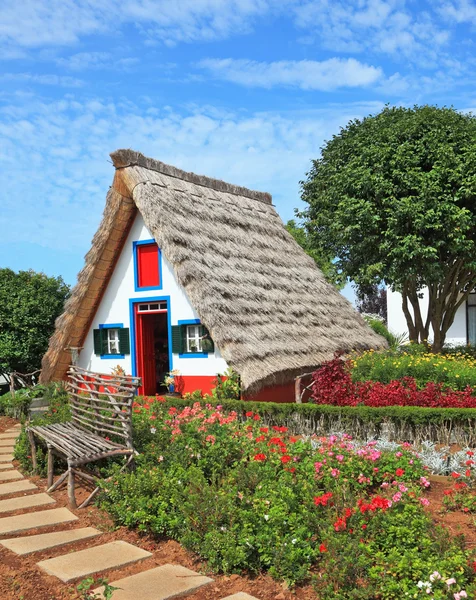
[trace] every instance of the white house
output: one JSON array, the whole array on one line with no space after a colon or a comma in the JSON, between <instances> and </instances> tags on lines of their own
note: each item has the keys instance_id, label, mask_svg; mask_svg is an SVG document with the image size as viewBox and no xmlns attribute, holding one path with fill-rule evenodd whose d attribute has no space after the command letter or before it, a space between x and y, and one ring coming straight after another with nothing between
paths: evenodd
<instances>
[{"instance_id":1,"label":"white house","mask_svg":"<svg viewBox=\"0 0 476 600\"><path fill-rule=\"evenodd\" d=\"M294 398L294 378L315 368L339 350L366 349L382 345L382 338L374 334L347 300L328 284L314 263L287 232L273 205L269 194L257 192L177 169L129 150L119 150L111 155L116 171L102 220L63 315L59 318L42 365L41 382L64 378L74 352L80 367L106 374L119 365L125 372L142 378L141 394L151 395L160 392L164 376L173 369L179 371L178 388L180 392L210 392L217 373L223 373L229 365L239 373L245 398L291 402Z\"/></svg>"},{"instance_id":2,"label":"white house","mask_svg":"<svg viewBox=\"0 0 476 600\"><path fill-rule=\"evenodd\" d=\"M467 302L459 307L455 316L454 322L449 329L446 338L445 345L462 345L471 344L476 345L476 293L470 295ZM391 332L397 334L408 333L408 329L402 306L402 298L400 292L395 292L388 288L387 291L387 315L388 327ZM426 315L428 304L428 294L426 289L422 292L423 296L420 302L422 315ZM432 339L432 330L428 338Z\"/></svg>"}]
</instances>

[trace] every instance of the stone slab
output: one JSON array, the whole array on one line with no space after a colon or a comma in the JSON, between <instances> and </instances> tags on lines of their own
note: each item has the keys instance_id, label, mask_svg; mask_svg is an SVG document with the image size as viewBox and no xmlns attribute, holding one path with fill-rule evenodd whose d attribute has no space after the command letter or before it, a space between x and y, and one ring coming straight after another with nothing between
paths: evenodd
<instances>
[{"instance_id":1,"label":"stone slab","mask_svg":"<svg viewBox=\"0 0 476 600\"><path fill-rule=\"evenodd\" d=\"M47 527L71 522L79 519L73 513L66 508L53 509L13 516L0 518L0 535L9 535L32 529L43 527Z\"/></svg>"},{"instance_id":2,"label":"stone slab","mask_svg":"<svg viewBox=\"0 0 476 600\"><path fill-rule=\"evenodd\" d=\"M19 434L18 432L6 432L0 434L0 440L9 440L14 439L14 440L18 438Z\"/></svg>"},{"instance_id":3,"label":"stone slab","mask_svg":"<svg viewBox=\"0 0 476 600\"><path fill-rule=\"evenodd\" d=\"M4 463L7 462L9 463L14 460L14 458L13 454L0 454L0 463Z\"/></svg>"},{"instance_id":4,"label":"stone slab","mask_svg":"<svg viewBox=\"0 0 476 600\"><path fill-rule=\"evenodd\" d=\"M92 527L35 535L2 540L0 544L4 546L18 555L25 555L59 546L73 543L79 541L92 538L102 534L100 531Z\"/></svg>"},{"instance_id":5,"label":"stone slab","mask_svg":"<svg viewBox=\"0 0 476 600\"><path fill-rule=\"evenodd\" d=\"M152 556L152 554L126 542L122 541L116 541L110 543L67 554L37 563L38 566L47 573L56 577L65 583L97 573L101 571L122 567L139 561Z\"/></svg>"},{"instance_id":6,"label":"stone slab","mask_svg":"<svg viewBox=\"0 0 476 600\"><path fill-rule=\"evenodd\" d=\"M24 492L37 489L37 486L29 481L22 479L24 480L0 484L0 496L17 493Z\"/></svg>"},{"instance_id":7,"label":"stone slab","mask_svg":"<svg viewBox=\"0 0 476 600\"><path fill-rule=\"evenodd\" d=\"M226 597L221 600L260 600L244 592L239 592L232 595Z\"/></svg>"},{"instance_id":8,"label":"stone slab","mask_svg":"<svg viewBox=\"0 0 476 600\"><path fill-rule=\"evenodd\" d=\"M8 499L8 500L0 500L0 513L9 512L38 506L42 506L55 503L55 500L45 493L37 494Z\"/></svg>"},{"instance_id":9,"label":"stone slab","mask_svg":"<svg viewBox=\"0 0 476 600\"><path fill-rule=\"evenodd\" d=\"M0 462L0 470L2 470L13 469L14 467L12 463L10 462L6 462L4 463Z\"/></svg>"},{"instance_id":10,"label":"stone slab","mask_svg":"<svg viewBox=\"0 0 476 600\"><path fill-rule=\"evenodd\" d=\"M24 478L22 474L19 471L15 470L10 470L12 471L8 471L0 472L0 482L23 479Z\"/></svg>"},{"instance_id":11,"label":"stone slab","mask_svg":"<svg viewBox=\"0 0 476 600\"><path fill-rule=\"evenodd\" d=\"M113 592L114 600L165 600L177 597L186 593L188 594L201 587L212 582L213 580L179 565L166 564L162 566L139 573L113 582L109 584L120 589ZM102 593L105 588L101 587L93 591L102 599L104 598Z\"/></svg>"},{"instance_id":12,"label":"stone slab","mask_svg":"<svg viewBox=\"0 0 476 600\"><path fill-rule=\"evenodd\" d=\"M0 439L0 447L13 447L15 442L15 438L11 438L7 439Z\"/></svg>"},{"instance_id":13,"label":"stone slab","mask_svg":"<svg viewBox=\"0 0 476 600\"><path fill-rule=\"evenodd\" d=\"M10 454L14 452L14 444L13 446L10 442L8 446L0 447L0 455L6 454Z\"/></svg>"}]
</instances>

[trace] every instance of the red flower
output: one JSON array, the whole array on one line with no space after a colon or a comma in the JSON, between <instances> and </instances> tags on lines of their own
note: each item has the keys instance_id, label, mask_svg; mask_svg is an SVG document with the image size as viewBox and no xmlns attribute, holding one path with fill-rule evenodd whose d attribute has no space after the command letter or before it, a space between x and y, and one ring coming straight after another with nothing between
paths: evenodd
<instances>
[{"instance_id":1,"label":"red flower","mask_svg":"<svg viewBox=\"0 0 476 600\"><path fill-rule=\"evenodd\" d=\"M253 418L255 421L259 421L260 420L260 416L257 414L255 414Z\"/></svg>"},{"instance_id":2,"label":"red flower","mask_svg":"<svg viewBox=\"0 0 476 600\"><path fill-rule=\"evenodd\" d=\"M281 460L282 463L285 464L293 459L288 455L283 455L280 460Z\"/></svg>"},{"instance_id":3,"label":"red flower","mask_svg":"<svg viewBox=\"0 0 476 600\"><path fill-rule=\"evenodd\" d=\"M336 532L345 530L347 525L345 518L339 517L335 523L333 525Z\"/></svg>"},{"instance_id":4,"label":"red flower","mask_svg":"<svg viewBox=\"0 0 476 600\"><path fill-rule=\"evenodd\" d=\"M251 417L253 416L253 412L252 411L248 411L245 413L246 417Z\"/></svg>"},{"instance_id":5,"label":"red flower","mask_svg":"<svg viewBox=\"0 0 476 600\"><path fill-rule=\"evenodd\" d=\"M466 478L467 477L470 477L471 476L471 472L470 469L467 469L465 473Z\"/></svg>"},{"instance_id":6,"label":"red flower","mask_svg":"<svg viewBox=\"0 0 476 600\"><path fill-rule=\"evenodd\" d=\"M332 492L328 492L324 494L323 495L314 497L314 504L317 506L321 505L326 507L329 501L332 497L333 496Z\"/></svg>"},{"instance_id":7,"label":"red flower","mask_svg":"<svg viewBox=\"0 0 476 600\"><path fill-rule=\"evenodd\" d=\"M396 471L396 476L399 477L403 476L405 472L403 469L399 468L397 468Z\"/></svg>"},{"instance_id":8,"label":"red flower","mask_svg":"<svg viewBox=\"0 0 476 600\"><path fill-rule=\"evenodd\" d=\"M324 553L328 551L327 548L323 542L319 547L319 551L322 553ZM476 566L476 563L474 563L475 564ZM476 572L476 567L475 570Z\"/></svg>"},{"instance_id":9,"label":"red flower","mask_svg":"<svg viewBox=\"0 0 476 600\"><path fill-rule=\"evenodd\" d=\"M469 456L474 456L474 452L472 451L468 451L465 453Z\"/></svg>"},{"instance_id":10,"label":"red flower","mask_svg":"<svg viewBox=\"0 0 476 600\"><path fill-rule=\"evenodd\" d=\"M148 418L151 420L155 420L158 418L154 415L152 415Z\"/></svg>"},{"instance_id":11,"label":"red flower","mask_svg":"<svg viewBox=\"0 0 476 600\"><path fill-rule=\"evenodd\" d=\"M255 455L254 458L255 461L265 461L266 459L266 455L261 453L259 453Z\"/></svg>"},{"instance_id":12,"label":"red flower","mask_svg":"<svg viewBox=\"0 0 476 600\"><path fill-rule=\"evenodd\" d=\"M260 430L261 433L268 433L269 429L266 427L261 427Z\"/></svg>"},{"instance_id":13,"label":"red flower","mask_svg":"<svg viewBox=\"0 0 476 600\"><path fill-rule=\"evenodd\" d=\"M367 525L365 524L364 525L363 523L362 528L364 531L367 527Z\"/></svg>"},{"instance_id":14,"label":"red flower","mask_svg":"<svg viewBox=\"0 0 476 600\"><path fill-rule=\"evenodd\" d=\"M460 477L460 474L455 472L452 472L451 475L454 479L456 479Z\"/></svg>"}]
</instances>

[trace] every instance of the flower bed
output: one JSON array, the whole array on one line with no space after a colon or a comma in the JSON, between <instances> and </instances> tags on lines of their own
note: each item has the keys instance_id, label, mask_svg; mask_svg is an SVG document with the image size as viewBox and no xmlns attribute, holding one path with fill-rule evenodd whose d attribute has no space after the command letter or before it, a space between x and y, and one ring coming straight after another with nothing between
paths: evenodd
<instances>
[{"instance_id":1,"label":"flower bed","mask_svg":"<svg viewBox=\"0 0 476 600\"><path fill-rule=\"evenodd\" d=\"M468 387L476 389L476 358L462 351L440 354L430 353L418 345L409 345L405 351L370 351L354 355L350 362L353 382L360 382L373 381L385 384L406 378L412 378L417 389L425 388L428 383L440 384L445 387L453 390L464 391Z\"/></svg>"},{"instance_id":2,"label":"flower bed","mask_svg":"<svg viewBox=\"0 0 476 600\"><path fill-rule=\"evenodd\" d=\"M147 407L136 405L134 415L138 449L142 452L135 473L121 474L114 467L112 480L104 484L102 504L120 524L176 539L206 559L212 569L224 572L256 572L264 571L291 584L311 580L319 597L330 599L427 598L428 582L434 598L453 598L455 593L475 594L473 557L443 531L435 527L425 508L426 470L408 445L386 452L378 450L374 443L359 445L346 436L303 439L291 436L285 426L264 426L260 417L250 410L243 424L234 412L226 414L218 407L195 405L178 409L161 402L150 402Z\"/></svg>"},{"instance_id":3,"label":"flower bed","mask_svg":"<svg viewBox=\"0 0 476 600\"><path fill-rule=\"evenodd\" d=\"M472 387L467 386L463 391L451 389L442 383L428 382L421 389L414 377L405 377L385 383L371 380L359 381L354 381L355 360L349 360L345 361L337 357L325 364L313 374L312 403L342 406L355 406L361 404L374 407L397 406L412 406L442 408L476 408L476 398ZM363 374L359 371L359 377Z\"/></svg>"}]
</instances>

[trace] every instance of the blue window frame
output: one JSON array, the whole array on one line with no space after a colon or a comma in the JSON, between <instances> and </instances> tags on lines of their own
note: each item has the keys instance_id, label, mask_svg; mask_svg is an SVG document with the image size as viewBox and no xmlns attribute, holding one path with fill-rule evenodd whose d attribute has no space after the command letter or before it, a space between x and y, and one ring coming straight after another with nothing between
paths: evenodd
<instances>
[{"instance_id":1,"label":"blue window frame","mask_svg":"<svg viewBox=\"0 0 476 600\"><path fill-rule=\"evenodd\" d=\"M124 359L126 354L130 354L129 329L124 327L124 323L111 323L109 324L99 324L98 329L94 329L94 348L95 354L99 355L101 359Z\"/></svg>"},{"instance_id":2,"label":"blue window frame","mask_svg":"<svg viewBox=\"0 0 476 600\"><path fill-rule=\"evenodd\" d=\"M162 259L161 252L160 248L157 248L158 252L158 276L159 286L139 286L139 276L138 253L138 247L148 245L153 245L157 246L155 239L147 239L149 240L133 241L133 252L134 274L134 285L135 291L139 291L158 290L162 289L163 285L162 280Z\"/></svg>"},{"instance_id":3,"label":"blue window frame","mask_svg":"<svg viewBox=\"0 0 476 600\"><path fill-rule=\"evenodd\" d=\"M207 352L190 352L186 351L188 352L179 353L179 358L207 358L210 354ZM200 325L201 323L199 319L191 319L187 320L179 320L178 323L179 326L189 326ZM188 333L185 333L184 340L185 348L187 348L188 342Z\"/></svg>"}]
</instances>

